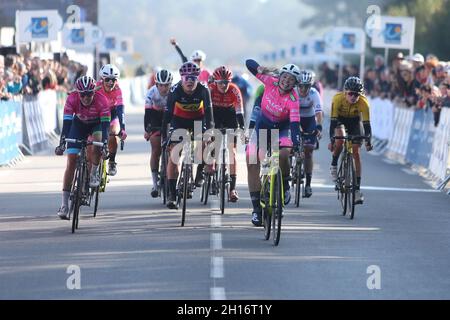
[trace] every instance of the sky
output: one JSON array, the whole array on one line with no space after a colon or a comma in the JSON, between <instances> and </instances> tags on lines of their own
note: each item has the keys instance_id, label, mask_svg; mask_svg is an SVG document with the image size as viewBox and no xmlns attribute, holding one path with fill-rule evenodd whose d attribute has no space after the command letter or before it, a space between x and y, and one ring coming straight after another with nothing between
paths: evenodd
<instances>
[{"instance_id":1,"label":"sky","mask_svg":"<svg viewBox=\"0 0 450 320\"><path fill-rule=\"evenodd\" d=\"M221 63L238 64L250 57L257 58L263 53L285 46L289 47L306 38L318 30L308 29L300 29L299 25L301 20L311 15L312 9L296 0L147 0L99 0L99 25L106 32L116 33L122 36L129 36L133 38L136 55L128 59L135 63L146 62L153 66L174 66L180 64L180 59L176 52L169 42L170 38L174 36L187 57L195 50L200 49L207 53L206 64L217 65Z\"/></svg>"}]
</instances>

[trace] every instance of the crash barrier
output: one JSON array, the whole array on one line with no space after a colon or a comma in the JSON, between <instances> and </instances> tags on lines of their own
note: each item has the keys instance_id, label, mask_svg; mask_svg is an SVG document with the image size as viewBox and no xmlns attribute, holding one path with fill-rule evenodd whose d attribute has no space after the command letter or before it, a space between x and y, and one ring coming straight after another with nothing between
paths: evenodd
<instances>
[{"instance_id":1,"label":"crash barrier","mask_svg":"<svg viewBox=\"0 0 450 320\"><path fill-rule=\"evenodd\" d=\"M15 96L12 100L0 102L0 166L9 165L25 155L32 155L49 147L53 140L57 139L62 131L64 107L67 95L65 91L45 90L36 95ZM143 76L134 78L120 80L120 86L122 90L125 108L134 106L143 108L147 91L149 76Z\"/></svg>"},{"instance_id":2,"label":"crash barrier","mask_svg":"<svg viewBox=\"0 0 450 320\"><path fill-rule=\"evenodd\" d=\"M414 165L426 170L428 175L438 184L443 188L442 183L447 180L450 173L449 141L450 139L450 108L443 108L441 111L440 121L437 127L434 126L433 114L431 109L421 109L409 108L391 101L378 98L369 98L372 129L376 149L387 156L400 162Z\"/></svg>"},{"instance_id":3,"label":"crash barrier","mask_svg":"<svg viewBox=\"0 0 450 320\"><path fill-rule=\"evenodd\" d=\"M0 166L7 165L12 161L21 155L19 147L21 140L18 133L20 133L22 124L21 121L21 105L20 101L0 101Z\"/></svg>"}]
</instances>

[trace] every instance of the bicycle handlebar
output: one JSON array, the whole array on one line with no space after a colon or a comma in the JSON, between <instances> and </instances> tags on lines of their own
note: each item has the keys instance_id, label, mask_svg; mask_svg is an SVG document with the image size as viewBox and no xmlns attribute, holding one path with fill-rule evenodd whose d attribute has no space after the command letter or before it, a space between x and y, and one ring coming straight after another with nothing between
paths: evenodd
<instances>
[{"instance_id":1,"label":"bicycle handlebar","mask_svg":"<svg viewBox=\"0 0 450 320\"><path fill-rule=\"evenodd\" d=\"M350 135L346 136L333 136L332 139L343 140L368 140L371 138L368 136L353 135Z\"/></svg>"},{"instance_id":2,"label":"bicycle handlebar","mask_svg":"<svg viewBox=\"0 0 450 320\"><path fill-rule=\"evenodd\" d=\"M88 141L84 139L76 139L66 138L65 140L66 142L75 143L82 143L80 144L86 143L86 145L94 145L99 147L103 147L103 143L102 142L92 141Z\"/></svg>"}]
</instances>

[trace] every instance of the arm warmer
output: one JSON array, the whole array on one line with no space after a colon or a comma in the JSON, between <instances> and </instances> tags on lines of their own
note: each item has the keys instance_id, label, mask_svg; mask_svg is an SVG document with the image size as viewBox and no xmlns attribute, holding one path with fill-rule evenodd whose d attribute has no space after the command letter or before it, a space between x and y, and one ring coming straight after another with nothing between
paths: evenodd
<instances>
[{"instance_id":1,"label":"arm warmer","mask_svg":"<svg viewBox=\"0 0 450 320\"><path fill-rule=\"evenodd\" d=\"M116 111L119 121L121 130L125 130L124 107L123 105L120 105L116 107Z\"/></svg>"},{"instance_id":2,"label":"arm warmer","mask_svg":"<svg viewBox=\"0 0 450 320\"><path fill-rule=\"evenodd\" d=\"M290 125L291 132L291 136L294 146L298 146L299 145L300 135L300 127L299 122L292 122Z\"/></svg>"},{"instance_id":3,"label":"arm warmer","mask_svg":"<svg viewBox=\"0 0 450 320\"><path fill-rule=\"evenodd\" d=\"M253 59L250 59L246 60L246 66L249 71L254 75L256 76L257 72L258 73L257 69L260 65L254 60Z\"/></svg>"}]
</instances>

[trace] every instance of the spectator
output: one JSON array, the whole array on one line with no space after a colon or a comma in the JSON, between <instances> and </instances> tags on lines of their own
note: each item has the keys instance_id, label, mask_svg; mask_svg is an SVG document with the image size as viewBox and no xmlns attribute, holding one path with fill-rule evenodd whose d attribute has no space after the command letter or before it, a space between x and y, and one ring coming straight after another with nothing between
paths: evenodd
<instances>
[{"instance_id":1,"label":"spectator","mask_svg":"<svg viewBox=\"0 0 450 320\"><path fill-rule=\"evenodd\" d=\"M442 62L441 62L434 68L433 79L433 83L437 86L438 86L446 80L447 76L445 70L445 64Z\"/></svg>"},{"instance_id":2,"label":"spectator","mask_svg":"<svg viewBox=\"0 0 450 320\"><path fill-rule=\"evenodd\" d=\"M386 69L384 57L378 54L374 57L375 68L374 68L376 75L377 78L380 79L381 75L384 71Z\"/></svg>"},{"instance_id":3,"label":"spectator","mask_svg":"<svg viewBox=\"0 0 450 320\"><path fill-rule=\"evenodd\" d=\"M410 60L413 64L413 68L416 69L424 64L425 60L422 54L416 53L410 59Z\"/></svg>"},{"instance_id":4,"label":"spectator","mask_svg":"<svg viewBox=\"0 0 450 320\"><path fill-rule=\"evenodd\" d=\"M398 94L398 98L405 103L409 107L415 104L417 100L417 97L415 93L414 86L414 78L412 72L412 64L406 61L404 61L400 64L399 73L397 77L397 81L395 90Z\"/></svg>"}]
</instances>

